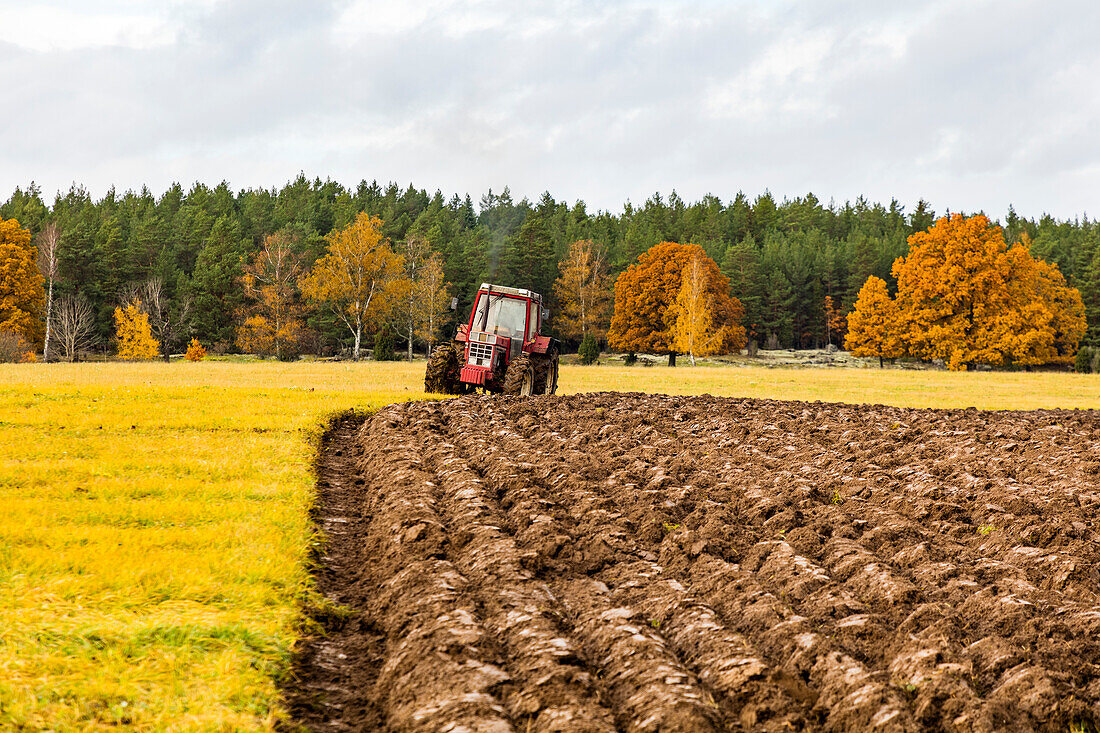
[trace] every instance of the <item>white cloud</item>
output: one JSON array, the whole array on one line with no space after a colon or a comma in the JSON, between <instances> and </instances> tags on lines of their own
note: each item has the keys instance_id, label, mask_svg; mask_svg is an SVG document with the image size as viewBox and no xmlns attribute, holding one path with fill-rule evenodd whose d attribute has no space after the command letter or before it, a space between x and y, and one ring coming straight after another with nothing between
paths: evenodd
<instances>
[{"instance_id":1,"label":"white cloud","mask_svg":"<svg viewBox=\"0 0 1100 733\"><path fill-rule=\"evenodd\" d=\"M45 52L116 46L137 49L149 49L170 44L176 39L176 33L164 17L148 14L94 12L42 5L21 5L13 7L0 7L0 40L29 50Z\"/></svg>"}]
</instances>

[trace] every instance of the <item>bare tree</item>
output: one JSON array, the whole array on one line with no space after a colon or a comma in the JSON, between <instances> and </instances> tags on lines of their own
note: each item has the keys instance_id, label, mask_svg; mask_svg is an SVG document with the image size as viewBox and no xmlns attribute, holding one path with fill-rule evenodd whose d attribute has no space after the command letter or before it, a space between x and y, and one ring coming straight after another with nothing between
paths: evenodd
<instances>
[{"instance_id":1,"label":"bare tree","mask_svg":"<svg viewBox=\"0 0 1100 733\"><path fill-rule=\"evenodd\" d=\"M51 344L53 313L53 289L58 270L58 250L60 239L60 233L56 222L50 221L38 235L38 264L39 270L48 283L46 305L45 324L46 328L43 355L43 360L47 362L51 361Z\"/></svg>"},{"instance_id":2,"label":"bare tree","mask_svg":"<svg viewBox=\"0 0 1100 733\"><path fill-rule=\"evenodd\" d=\"M169 361L172 345L185 331L190 312L191 300L189 295L182 296L178 303L173 304L167 294L164 282L160 277L153 277L143 283L132 283L124 289L121 295L122 305L136 304L148 317L153 337L160 342L161 355L165 361Z\"/></svg>"},{"instance_id":3,"label":"bare tree","mask_svg":"<svg viewBox=\"0 0 1100 733\"><path fill-rule=\"evenodd\" d=\"M58 302L55 315L55 329L57 340L65 358L71 361L82 351L91 348L94 323L93 309L89 301L80 295L62 297Z\"/></svg>"}]
</instances>

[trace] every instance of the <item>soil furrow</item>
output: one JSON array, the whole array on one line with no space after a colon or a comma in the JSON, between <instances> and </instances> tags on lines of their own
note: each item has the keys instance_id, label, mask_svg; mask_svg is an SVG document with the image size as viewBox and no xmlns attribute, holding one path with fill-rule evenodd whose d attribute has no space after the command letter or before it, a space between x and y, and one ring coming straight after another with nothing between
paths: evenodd
<instances>
[{"instance_id":1,"label":"soil furrow","mask_svg":"<svg viewBox=\"0 0 1100 733\"><path fill-rule=\"evenodd\" d=\"M516 725L544 731L614 731L613 715L599 701L597 688L589 672L583 668L573 641L560 631L554 618L562 616L552 592L526 569L513 539L499 529L499 516L481 484L481 480L454 451L454 447L435 434L421 446L426 464L433 466L451 538L450 553L460 570L476 584L476 594L486 625L507 654L507 667L511 680L500 692ZM429 426L421 425L422 436Z\"/></svg>"},{"instance_id":2,"label":"soil furrow","mask_svg":"<svg viewBox=\"0 0 1100 733\"><path fill-rule=\"evenodd\" d=\"M1100 490L1100 414L1084 411L1001 413L618 394L523 399L471 397L444 402L389 406L355 434L337 431L320 461L318 524L329 540L317 571L318 588L346 609L317 614L326 635L304 642L291 699L299 721L314 729L627 730L1088 730L1100 723Z\"/></svg>"}]
</instances>

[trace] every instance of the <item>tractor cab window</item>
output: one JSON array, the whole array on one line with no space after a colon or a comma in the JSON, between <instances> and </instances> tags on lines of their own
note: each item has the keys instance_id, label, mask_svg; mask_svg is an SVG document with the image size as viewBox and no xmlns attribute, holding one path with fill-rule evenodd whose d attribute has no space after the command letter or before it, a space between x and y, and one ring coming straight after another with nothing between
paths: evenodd
<instances>
[{"instance_id":1,"label":"tractor cab window","mask_svg":"<svg viewBox=\"0 0 1100 733\"><path fill-rule=\"evenodd\" d=\"M528 325L527 340L532 340L538 332L541 324L541 316L539 304L532 300L528 305Z\"/></svg>"},{"instance_id":2,"label":"tractor cab window","mask_svg":"<svg viewBox=\"0 0 1100 733\"><path fill-rule=\"evenodd\" d=\"M518 338L522 343L526 326L527 302L522 299L512 298L501 295L482 293L479 298L472 325L472 331L482 331L500 336Z\"/></svg>"}]
</instances>

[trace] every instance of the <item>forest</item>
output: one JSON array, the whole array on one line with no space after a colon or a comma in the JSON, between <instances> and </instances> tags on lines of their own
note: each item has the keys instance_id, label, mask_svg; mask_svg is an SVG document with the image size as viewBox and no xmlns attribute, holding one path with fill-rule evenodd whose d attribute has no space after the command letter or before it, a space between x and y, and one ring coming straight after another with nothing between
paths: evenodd
<instances>
[{"instance_id":1,"label":"forest","mask_svg":"<svg viewBox=\"0 0 1100 733\"><path fill-rule=\"evenodd\" d=\"M896 290L892 264L907 251L908 236L928 229L940 215L923 199L909 212L899 201L824 203L812 194L778 201L767 191L752 198L740 191L727 202L711 194L689 204L676 194L655 194L640 205L626 203L620 212L590 211L585 202L556 201L548 191L535 201L514 199L508 188L483 194L476 203L471 197L366 181L353 188L300 175L281 188L233 190L224 182L212 188L197 182L187 190L177 183L158 196L147 190L108 193L97 200L78 185L48 201L36 184L17 189L0 206L0 219L15 219L37 241L51 223L57 240L53 298L78 297L90 307L92 326L86 344L91 351L115 349L115 308L155 283L159 305L180 323L164 334L164 352L181 353L193 338L215 352L249 351L247 320L254 315L249 270L275 236L307 271L328 252L332 233L351 226L362 213L379 220L380 234L398 249L419 242L441 263L445 289L458 303L432 328L440 333L466 314L479 282L495 282L539 291L557 308L555 283L563 276L572 243L589 239L610 283L655 244L671 242L695 244L720 266L743 310L742 323L748 339L763 348L812 348L840 342L832 326L852 310L861 288L872 275ZM1084 301L1088 327L1085 343L1100 344L1100 223L1088 219L1058 220L1046 215L1027 218L1010 209L999 223L1008 242L1030 241L1030 254L1056 267ZM300 353L333 354L351 350L349 331L330 310L303 307L294 349L279 352L283 358ZM581 336L552 317L549 330L575 348ZM395 324L378 321L369 328L401 335ZM417 332L418 348L432 338ZM593 330L601 337L607 334L606 322Z\"/></svg>"}]
</instances>

